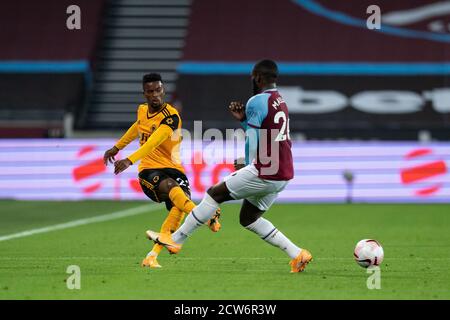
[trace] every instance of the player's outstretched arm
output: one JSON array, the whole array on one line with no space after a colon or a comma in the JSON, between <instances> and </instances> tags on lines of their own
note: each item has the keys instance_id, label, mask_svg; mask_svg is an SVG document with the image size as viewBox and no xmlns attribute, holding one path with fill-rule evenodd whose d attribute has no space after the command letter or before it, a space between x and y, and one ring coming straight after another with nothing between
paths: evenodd
<instances>
[{"instance_id":1,"label":"player's outstretched arm","mask_svg":"<svg viewBox=\"0 0 450 320\"><path fill-rule=\"evenodd\" d=\"M158 128L142 146L132 154L126 158L115 162L115 174L119 174L125 170L130 166L151 153L163 142L171 136L173 129L167 125L162 125L158 127Z\"/></svg>"},{"instance_id":2,"label":"player's outstretched arm","mask_svg":"<svg viewBox=\"0 0 450 320\"><path fill-rule=\"evenodd\" d=\"M138 126L136 121L119 140L116 144L116 145L104 152L103 161L106 167L109 163L107 162L112 163L115 161L115 157L120 150L124 148L135 139L138 137Z\"/></svg>"}]
</instances>

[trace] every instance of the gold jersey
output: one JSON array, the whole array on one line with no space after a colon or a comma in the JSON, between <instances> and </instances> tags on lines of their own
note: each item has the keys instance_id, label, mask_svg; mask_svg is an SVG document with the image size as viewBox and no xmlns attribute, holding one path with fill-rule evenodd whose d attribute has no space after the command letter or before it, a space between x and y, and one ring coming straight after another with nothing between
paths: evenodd
<instances>
[{"instance_id":1,"label":"gold jersey","mask_svg":"<svg viewBox=\"0 0 450 320\"><path fill-rule=\"evenodd\" d=\"M139 172L145 169L170 168L176 169L184 173L180 158L180 144L182 139L181 130L182 122L178 112L174 107L166 102L159 111L151 114L147 103L139 105L137 113L137 120L128 130L115 146L121 150L133 140L139 137L140 148L135 152L127 157L133 164L140 159L141 161L138 168Z\"/></svg>"}]
</instances>

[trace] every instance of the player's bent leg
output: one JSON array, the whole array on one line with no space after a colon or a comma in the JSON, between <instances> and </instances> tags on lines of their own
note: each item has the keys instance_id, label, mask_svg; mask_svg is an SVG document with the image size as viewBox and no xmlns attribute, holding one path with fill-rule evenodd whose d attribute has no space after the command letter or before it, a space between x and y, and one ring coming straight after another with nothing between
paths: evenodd
<instances>
[{"instance_id":1,"label":"player's bent leg","mask_svg":"<svg viewBox=\"0 0 450 320\"><path fill-rule=\"evenodd\" d=\"M244 200L240 214L240 222L245 228L257 234L264 241L283 250L291 259L290 263L291 267L291 272L300 272L304 270L306 266L312 259L312 255L306 249L302 249L297 246L280 231L269 221L261 217L265 210L268 209L275 199L276 195L268 195L262 198L252 198L253 203L246 199Z\"/></svg>"},{"instance_id":2,"label":"player's bent leg","mask_svg":"<svg viewBox=\"0 0 450 320\"><path fill-rule=\"evenodd\" d=\"M250 182L250 180L255 178L255 174L250 166L231 174L221 182L209 188L202 201L192 212L186 219L184 223L177 232L174 233L172 238L177 243L182 244L198 227L202 222L215 217L218 217L217 211L219 204L231 200L238 200L244 198L238 190L246 190L246 193L250 189L250 194L253 192L257 192L257 189L245 188L244 186ZM232 191L229 186L233 187ZM214 211L216 211L216 215L214 215Z\"/></svg>"},{"instance_id":3,"label":"player's bent leg","mask_svg":"<svg viewBox=\"0 0 450 320\"><path fill-rule=\"evenodd\" d=\"M200 226L207 222L211 219L218 218L218 212L220 216L219 203L232 199L228 190L224 182L222 182L208 189L208 190L200 204L188 215L183 224L173 235L172 238L176 243L183 244L187 238L189 236Z\"/></svg>"},{"instance_id":4,"label":"player's bent leg","mask_svg":"<svg viewBox=\"0 0 450 320\"><path fill-rule=\"evenodd\" d=\"M240 217L239 215L241 225L246 228L249 225L253 223L257 220L263 215L265 211L261 210L257 207L253 205L246 199L244 199L240 212Z\"/></svg>"},{"instance_id":5,"label":"player's bent leg","mask_svg":"<svg viewBox=\"0 0 450 320\"><path fill-rule=\"evenodd\" d=\"M172 207L170 210L168 215L162 226L160 231L164 233L174 233L179 227L185 216L185 213L180 210L176 207Z\"/></svg>"},{"instance_id":6,"label":"player's bent leg","mask_svg":"<svg viewBox=\"0 0 450 320\"><path fill-rule=\"evenodd\" d=\"M230 195L229 191L226 186L225 183L220 183L208 189L207 193L219 204L226 201L234 199ZM220 222L219 221L221 214L221 209L219 208L218 207L215 213L212 218L209 219L206 224L207 224L210 230L214 232L218 232L220 230L221 226Z\"/></svg>"},{"instance_id":7,"label":"player's bent leg","mask_svg":"<svg viewBox=\"0 0 450 320\"><path fill-rule=\"evenodd\" d=\"M161 198L167 198L180 210L188 214L196 207L195 203L190 200L190 196L189 192L180 187L176 181L171 178L168 178L161 182L158 189L158 193ZM206 222L206 226L207 225L211 231L216 232L220 231L221 225L219 221L221 212L219 207L215 213L213 217Z\"/></svg>"},{"instance_id":8,"label":"player's bent leg","mask_svg":"<svg viewBox=\"0 0 450 320\"><path fill-rule=\"evenodd\" d=\"M149 229L146 233L148 238L156 242L154 247L161 248L165 246L165 242L161 243L159 241L159 234L165 235L169 235L175 231L180 226L181 222L185 215L182 211L175 207L172 207L170 211L168 216L164 222L159 233L157 237L153 237L154 233ZM172 252L168 247L169 253L178 253L176 252Z\"/></svg>"},{"instance_id":9,"label":"player's bent leg","mask_svg":"<svg viewBox=\"0 0 450 320\"><path fill-rule=\"evenodd\" d=\"M164 246L155 243L152 249L147 255L142 262L142 266L145 267L156 268L160 268L162 267L157 260L157 258L159 254L164 247ZM162 225L161 228L161 232L169 232L171 224L173 224L173 218L170 211L169 211L169 213ZM178 208L173 208L173 210L171 208L171 211L177 210L178 212Z\"/></svg>"},{"instance_id":10,"label":"player's bent leg","mask_svg":"<svg viewBox=\"0 0 450 320\"><path fill-rule=\"evenodd\" d=\"M204 224L216 214L219 204L210 194L212 194L215 198L220 200L227 199L230 195L225 183L222 182L217 185L209 189L201 203L187 216L184 222L176 232L171 235L156 232L149 230L147 233L148 238L163 245L172 253L178 253L189 235L191 235L196 229Z\"/></svg>"},{"instance_id":11,"label":"player's bent leg","mask_svg":"<svg viewBox=\"0 0 450 320\"><path fill-rule=\"evenodd\" d=\"M229 190L225 182L221 182L211 187L207 190L207 194L219 204L234 199L231 195Z\"/></svg>"},{"instance_id":12,"label":"player's bent leg","mask_svg":"<svg viewBox=\"0 0 450 320\"><path fill-rule=\"evenodd\" d=\"M160 182L158 189L158 193L163 197L168 197L175 207L184 212L187 213L191 212L195 205L185 193L183 189L179 186L177 182L171 178L167 178Z\"/></svg>"},{"instance_id":13,"label":"player's bent leg","mask_svg":"<svg viewBox=\"0 0 450 320\"><path fill-rule=\"evenodd\" d=\"M170 210L168 215L162 225L160 232L163 233L173 233L177 230L181 223L183 219L185 214L176 207L172 207ZM157 261L157 257L164 246L160 244L155 244L152 250L142 262L142 266L147 266L151 268L159 268L161 267Z\"/></svg>"}]
</instances>

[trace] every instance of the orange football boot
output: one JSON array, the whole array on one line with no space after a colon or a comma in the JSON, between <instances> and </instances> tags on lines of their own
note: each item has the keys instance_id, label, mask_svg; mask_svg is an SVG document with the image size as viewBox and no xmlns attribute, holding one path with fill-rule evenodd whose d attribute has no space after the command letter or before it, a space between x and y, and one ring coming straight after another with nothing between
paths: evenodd
<instances>
[{"instance_id":1,"label":"orange football boot","mask_svg":"<svg viewBox=\"0 0 450 320\"><path fill-rule=\"evenodd\" d=\"M148 238L156 243L163 245L171 254L176 254L181 250L182 246L183 245L175 243L172 239L171 234L167 233L159 233L151 230L147 230L146 234Z\"/></svg>"},{"instance_id":2,"label":"orange football boot","mask_svg":"<svg viewBox=\"0 0 450 320\"><path fill-rule=\"evenodd\" d=\"M219 219L221 214L221 210L219 207L216 211L215 215L206 223L211 231L213 232L217 232L220 230L221 226Z\"/></svg>"},{"instance_id":3,"label":"orange football boot","mask_svg":"<svg viewBox=\"0 0 450 320\"><path fill-rule=\"evenodd\" d=\"M306 267L308 263L312 261L312 257L311 253L307 250L306 249L302 249L298 256L290 261L291 271L291 273L303 272Z\"/></svg>"},{"instance_id":4,"label":"orange football boot","mask_svg":"<svg viewBox=\"0 0 450 320\"><path fill-rule=\"evenodd\" d=\"M157 258L156 256L150 255L149 254L142 262L142 267L159 268L163 267L158 263Z\"/></svg>"}]
</instances>

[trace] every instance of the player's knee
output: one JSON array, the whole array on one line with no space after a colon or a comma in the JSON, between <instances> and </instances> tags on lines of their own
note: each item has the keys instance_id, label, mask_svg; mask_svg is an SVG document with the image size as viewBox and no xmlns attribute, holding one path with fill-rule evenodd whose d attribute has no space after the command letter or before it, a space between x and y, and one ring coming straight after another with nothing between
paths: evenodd
<instances>
[{"instance_id":1,"label":"player's knee","mask_svg":"<svg viewBox=\"0 0 450 320\"><path fill-rule=\"evenodd\" d=\"M167 193L169 193L171 189L177 185L175 181L173 179L169 178L167 178L160 182L158 189L161 193L169 194Z\"/></svg>"},{"instance_id":2,"label":"player's knee","mask_svg":"<svg viewBox=\"0 0 450 320\"><path fill-rule=\"evenodd\" d=\"M208 195L212 198L217 202L219 203L223 202L222 197L220 193L216 187L217 186L211 186L207 191Z\"/></svg>"},{"instance_id":3,"label":"player's knee","mask_svg":"<svg viewBox=\"0 0 450 320\"><path fill-rule=\"evenodd\" d=\"M224 182L222 182L210 187L207 191L208 195L212 198L218 203L222 203L233 199L230 194Z\"/></svg>"},{"instance_id":4,"label":"player's knee","mask_svg":"<svg viewBox=\"0 0 450 320\"><path fill-rule=\"evenodd\" d=\"M162 181L161 181L158 187L157 194L158 192L159 198L163 201L169 199L169 195L170 191L173 187L177 186L177 184L173 179L169 178Z\"/></svg>"}]
</instances>

